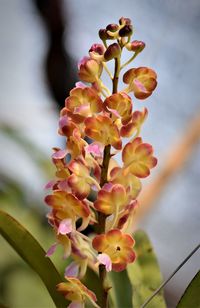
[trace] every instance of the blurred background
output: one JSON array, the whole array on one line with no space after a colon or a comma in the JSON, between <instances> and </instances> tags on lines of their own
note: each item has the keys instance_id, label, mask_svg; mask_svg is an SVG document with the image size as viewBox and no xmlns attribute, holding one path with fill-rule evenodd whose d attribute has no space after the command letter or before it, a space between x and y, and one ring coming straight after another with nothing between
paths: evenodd
<instances>
[{"instance_id":1,"label":"blurred background","mask_svg":"<svg viewBox=\"0 0 200 308\"><path fill-rule=\"evenodd\" d=\"M135 29L134 38L146 42L146 47L133 66L149 66L158 73L158 87L153 95L147 101L139 102L135 99L135 108L141 109L145 105L149 110L149 117L143 128L142 138L154 146L156 156L159 160L158 166L149 179L144 181L144 190L141 196L141 207L135 219L134 228L142 228L148 232L158 257L162 272L165 278L170 274L199 242L200 226L200 192L199 188L200 170L200 91L199 71L200 65L199 51L200 47L199 31L200 25L200 0L183 1L179 0L127 0L121 1L109 0L105 1L17 0L0 0L0 82L1 86L0 97L1 110L0 115L0 207L13 215L29 229L46 249L55 241L45 217L46 208L42 201L44 194L43 188L46 182L52 178L54 170L50 160L52 146L63 146L64 140L56 134L59 114L69 90L77 80L76 69L78 60L87 53L91 45L98 42L98 30L110 23L116 23L121 16L131 18ZM20 259L4 240L0 237L0 302L11 307L54 307L39 278ZM200 254L198 251L165 288L168 307L174 307L189 282L200 268ZM59 253L52 258L59 268L65 267Z\"/></svg>"}]
</instances>

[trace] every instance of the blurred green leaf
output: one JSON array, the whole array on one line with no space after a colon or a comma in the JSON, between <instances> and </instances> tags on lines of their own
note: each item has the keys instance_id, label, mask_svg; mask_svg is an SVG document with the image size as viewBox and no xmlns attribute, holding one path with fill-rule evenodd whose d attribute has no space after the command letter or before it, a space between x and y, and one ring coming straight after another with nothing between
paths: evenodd
<instances>
[{"instance_id":1,"label":"blurred green leaf","mask_svg":"<svg viewBox=\"0 0 200 308\"><path fill-rule=\"evenodd\" d=\"M113 301L113 305L111 305L111 307L116 308L132 308L132 288L131 283L126 270L125 270L121 272L115 272L113 271L109 273L109 277L111 281L112 285L112 289L110 291Z\"/></svg>"},{"instance_id":2,"label":"blurred green leaf","mask_svg":"<svg viewBox=\"0 0 200 308\"><path fill-rule=\"evenodd\" d=\"M99 278L96 272L93 271L93 270L88 267L87 270L86 274L83 279L82 281L90 290L94 292L97 298L97 302L101 307L102 301L102 292ZM88 303L86 306L87 308L91 307L91 304Z\"/></svg>"},{"instance_id":3,"label":"blurred green leaf","mask_svg":"<svg viewBox=\"0 0 200 308\"><path fill-rule=\"evenodd\" d=\"M177 308L187 308L192 307L199 308L200 306L200 294L199 296L200 290L200 271L199 271L192 280L186 289L177 306Z\"/></svg>"},{"instance_id":4,"label":"blurred green leaf","mask_svg":"<svg viewBox=\"0 0 200 308\"><path fill-rule=\"evenodd\" d=\"M136 242L134 249L136 253L137 257L136 261L127 267L127 272L133 288L133 295L132 299L133 307L137 308L141 307L145 300L149 298L155 290L159 287L162 282L162 277L156 257L151 244L148 237L144 231L138 230L133 235ZM153 308L157 307L161 308L165 308L166 306L162 290L152 300L147 306L149 308Z\"/></svg>"},{"instance_id":5,"label":"blurred green leaf","mask_svg":"<svg viewBox=\"0 0 200 308\"><path fill-rule=\"evenodd\" d=\"M20 224L12 217L6 213L0 210L0 233L9 243L22 258L26 262L36 271L42 280L48 290L50 295L55 303L56 307L66 307L67 302L56 290L56 285L62 281L62 279L50 259L45 257L45 252L43 249L33 236Z\"/></svg>"},{"instance_id":6,"label":"blurred green leaf","mask_svg":"<svg viewBox=\"0 0 200 308\"><path fill-rule=\"evenodd\" d=\"M14 127L6 123L1 123L0 126L0 132L18 144L23 150L27 152L28 155L36 162L39 167L47 176L51 176L53 168L52 167L51 161L47 155L35 144L28 139L28 137Z\"/></svg>"},{"instance_id":7,"label":"blurred green leaf","mask_svg":"<svg viewBox=\"0 0 200 308\"><path fill-rule=\"evenodd\" d=\"M0 303L0 308L7 308L7 307Z\"/></svg>"}]
</instances>

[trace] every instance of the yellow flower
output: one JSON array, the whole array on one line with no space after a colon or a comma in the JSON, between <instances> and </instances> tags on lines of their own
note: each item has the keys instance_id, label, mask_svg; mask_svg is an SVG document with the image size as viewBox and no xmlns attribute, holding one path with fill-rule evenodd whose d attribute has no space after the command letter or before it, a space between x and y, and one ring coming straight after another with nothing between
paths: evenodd
<instances>
[{"instance_id":1,"label":"yellow flower","mask_svg":"<svg viewBox=\"0 0 200 308\"><path fill-rule=\"evenodd\" d=\"M69 277L65 276L66 282L59 283L57 286L57 290L63 294L65 298L75 303L83 304L82 308L83 306L84 308L84 303L88 300L94 305L92 306L99 308L99 306L95 303L97 300L95 294L90 290L83 284L82 284L80 280L74 277Z\"/></svg>"},{"instance_id":2,"label":"yellow flower","mask_svg":"<svg viewBox=\"0 0 200 308\"><path fill-rule=\"evenodd\" d=\"M108 263L109 261L109 257L110 259L112 263L112 269L117 272L121 271L125 269L128 263L130 263L134 262L136 256L133 250L134 240L129 234L123 234L120 230L116 229L112 229L105 234L101 234L96 236L93 240L92 244L95 250L96 250L100 253L102 253L109 256L107 259ZM109 264L107 264L107 265L109 269Z\"/></svg>"},{"instance_id":3,"label":"yellow flower","mask_svg":"<svg viewBox=\"0 0 200 308\"><path fill-rule=\"evenodd\" d=\"M134 141L127 143L122 152L122 159L124 163L124 170L125 168L127 173L129 172L138 177L141 178L147 177L150 173L150 169L156 166L157 162L157 160L153 155L153 149L151 145L146 143L143 143L141 138L139 137L138 137L133 140Z\"/></svg>"},{"instance_id":4,"label":"yellow flower","mask_svg":"<svg viewBox=\"0 0 200 308\"><path fill-rule=\"evenodd\" d=\"M124 83L128 84L129 85L128 92L133 92L136 98L141 99L145 99L150 96L157 85L157 80L156 82L157 77L156 73L152 69L145 67L140 67L138 68L134 68L130 69L124 74L123 79Z\"/></svg>"}]
</instances>

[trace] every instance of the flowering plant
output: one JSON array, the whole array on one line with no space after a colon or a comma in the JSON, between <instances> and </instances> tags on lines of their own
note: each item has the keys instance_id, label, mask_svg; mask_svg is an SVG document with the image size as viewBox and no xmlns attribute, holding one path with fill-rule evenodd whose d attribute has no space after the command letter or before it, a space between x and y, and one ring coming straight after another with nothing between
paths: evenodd
<instances>
[{"instance_id":1,"label":"flowering plant","mask_svg":"<svg viewBox=\"0 0 200 308\"><path fill-rule=\"evenodd\" d=\"M118 24L109 24L106 28L99 31L99 36L103 43L93 44L89 50L89 56L84 57L78 64L78 74L81 81L76 84L65 101L65 107L61 110L59 124L59 134L66 138L66 149L54 148L52 160L56 168L56 178L47 184L47 188L53 190L45 199L46 204L51 208L48 219L56 234L56 243L47 251L47 256L51 255L59 244L63 246L65 259L70 256L72 261L65 271L65 275L67 282L58 284L57 288L71 303L68 307L84 307L84 303L89 299L96 308L96 295L81 283L80 279L84 278L88 266L99 270L99 278L103 292L102 307L108 307L108 295L110 287L107 282L106 273L111 271L120 272L136 259L134 248L135 241L129 232L133 219L133 215L138 205L137 198L141 190L141 179L150 175L150 170L157 165L157 160L153 155L153 149L151 145L143 141L139 134L148 114L146 107L142 111L134 110L131 92L138 100L143 100L149 97L157 85L157 75L152 69L145 67L132 68L123 73L123 81L127 86L123 89L118 91L118 83L121 71L138 56L145 46L144 42L135 40L131 41L133 29L130 19L121 17ZM112 81L112 91L104 84L101 78L104 70ZM121 65L121 58L123 50L127 50L131 55L129 60ZM120 167L114 157L121 152L122 164ZM114 60L114 73L110 72L107 63ZM127 144L123 146L122 138L130 138ZM86 229L92 225L92 232L88 234Z\"/></svg>"},{"instance_id":2,"label":"flowering plant","mask_svg":"<svg viewBox=\"0 0 200 308\"><path fill-rule=\"evenodd\" d=\"M164 282L151 244L145 232L138 230L132 234L135 212L139 206L138 197L142 189L141 180L149 176L152 168L156 166L157 160L153 155L153 149L151 145L143 141L139 134L149 112L145 106L142 111L135 110L131 95L140 101L149 97L157 86L156 73L148 67L129 68L123 75L124 88L118 91L118 83L122 70L136 58L146 45L141 41L131 41L133 30L130 19L121 17L118 24L111 24L98 32L102 43L93 44L89 50L89 55L81 60L78 65L78 74L81 80L70 92L60 113L59 134L66 138L65 149L53 148L52 161L56 169L55 178L46 185L46 189L51 190L44 200L51 210L47 216L57 241L46 252L28 230L14 218L24 216L15 205L7 212L0 208L0 233L21 257L39 275L47 289L56 307L81 308L87 307L118 308L126 307L145 308L148 304L148 308L166 308L162 289L200 247L199 243L170 276ZM177 307L200 307L199 293L200 272L198 272L189 285L178 303ZM62 246L65 266L65 281L60 274L49 257L54 253L58 245ZM38 215L35 222L41 238L45 237L44 244L48 245L48 236L52 237L52 233L38 227ZM22 292L29 306L30 299L26 287L31 286L26 278L26 285ZM112 86L112 91L103 82L104 71L110 79ZM129 60L121 64L123 50L130 54ZM25 217L21 220L29 228L29 222ZM1 277L11 271L1 270ZM116 154L121 158L121 164L116 159ZM159 176L163 178L168 168ZM114 62L113 73L109 69ZM15 304L15 296L9 296ZM35 215L35 211L31 211L31 217ZM3 291L5 286L1 281Z\"/></svg>"}]
</instances>

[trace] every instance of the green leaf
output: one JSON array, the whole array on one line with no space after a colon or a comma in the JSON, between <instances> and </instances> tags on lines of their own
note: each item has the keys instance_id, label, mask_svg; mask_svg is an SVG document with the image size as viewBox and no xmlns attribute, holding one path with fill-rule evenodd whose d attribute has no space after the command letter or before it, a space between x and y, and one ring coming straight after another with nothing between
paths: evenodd
<instances>
[{"instance_id":1,"label":"green leaf","mask_svg":"<svg viewBox=\"0 0 200 308\"><path fill-rule=\"evenodd\" d=\"M33 236L20 224L13 217L2 211L0 211L0 233L8 242L22 258L27 264L35 270L42 280L46 287L56 306L57 307L66 307L68 303L67 302L62 295L59 294L56 290L56 285L63 280L60 276L50 259L45 257L45 252L43 249Z\"/></svg>"},{"instance_id":2,"label":"green leaf","mask_svg":"<svg viewBox=\"0 0 200 308\"><path fill-rule=\"evenodd\" d=\"M186 289L177 306L177 308L185 308L192 307L199 308L200 306L200 298L199 294L200 290L200 271L199 271L192 280Z\"/></svg>"},{"instance_id":3,"label":"green leaf","mask_svg":"<svg viewBox=\"0 0 200 308\"><path fill-rule=\"evenodd\" d=\"M112 288L111 290L110 290L113 301L113 305L111 305L111 307L116 308L132 308L132 288L131 283L126 270L125 270L121 272L115 272L113 271L109 273L109 277L111 282Z\"/></svg>"},{"instance_id":4,"label":"green leaf","mask_svg":"<svg viewBox=\"0 0 200 308\"><path fill-rule=\"evenodd\" d=\"M94 292L97 298L97 303L101 308L103 305L102 301L103 297L103 292L100 280L98 274L92 269L88 267L87 270L87 271L83 279L82 280L83 284L86 285L87 288ZM113 291L112 293L110 289L109 293L109 307L117 307L117 306L113 297L114 296ZM86 308L93 308L93 304L92 306L88 301L86 304ZM110 286L111 285L110 281L108 281L108 285ZM119 307L121 308L121 306Z\"/></svg>"},{"instance_id":5,"label":"green leaf","mask_svg":"<svg viewBox=\"0 0 200 308\"><path fill-rule=\"evenodd\" d=\"M100 281L98 276L96 272L95 272L91 269L88 266L87 271L82 281L84 285L86 285L87 288L94 292L97 298L97 304L101 306L102 302L102 293ZM85 306L87 307L91 307L91 305L89 303Z\"/></svg>"},{"instance_id":6,"label":"green leaf","mask_svg":"<svg viewBox=\"0 0 200 308\"><path fill-rule=\"evenodd\" d=\"M35 144L28 139L26 135L23 134L13 126L10 125L6 123L1 123L0 126L0 132L4 134L8 138L17 143L23 150L27 152L27 153L36 163L43 172L47 175L51 175L52 166L51 162L45 153Z\"/></svg>"},{"instance_id":7,"label":"green leaf","mask_svg":"<svg viewBox=\"0 0 200 308\"><path fill-rule=\"evenodd\" d=\"M136 253L137 257L136 261L127 267L127 272L133 288L133 293L132 302L134 308L139 308L152 294L160 285L162 282L162 277L156 257L151 244L148 237L144 231L138 230L133 235L136 242L134 249ZM147 306L147 308L156 308L154 307L165 308L166 306L162 291L160 291L152 300Z\"/></svg>"},{"instance_id":8,"label":"green leaf","mask_svg":"<svg viewBox=\"0 0 200 308\"><path fill-rule=\"evenodd\" d=\"M0 308L7 308L7 307L0 303Z\"/></svg>"}]
</instances>

